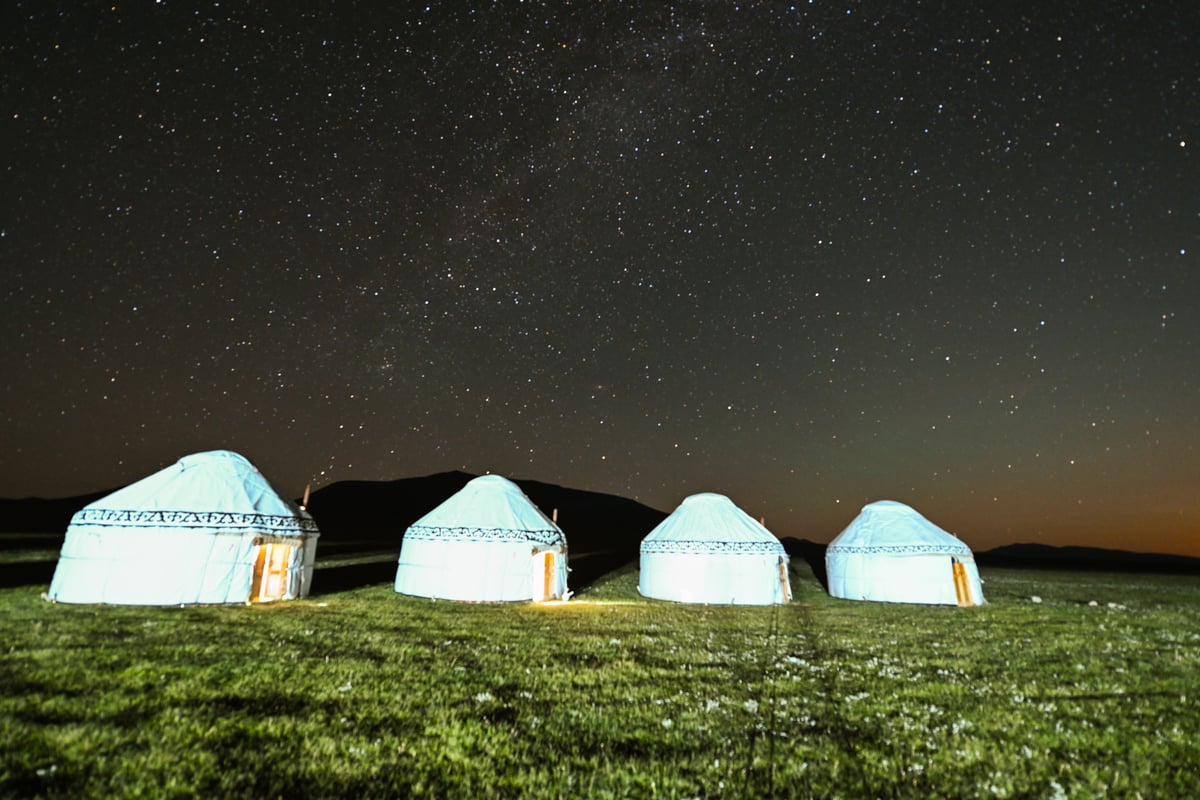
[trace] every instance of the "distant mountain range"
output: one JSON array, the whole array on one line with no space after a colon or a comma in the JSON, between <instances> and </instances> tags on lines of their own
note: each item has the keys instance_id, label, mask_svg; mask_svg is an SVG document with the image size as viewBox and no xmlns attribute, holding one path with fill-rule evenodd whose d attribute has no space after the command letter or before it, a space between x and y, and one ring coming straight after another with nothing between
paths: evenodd
<instances>
[{"instance_id":1,"label":"distant mountain range","mask_svg":"<svg viewBox=\"0 0 1200 800\"><path fill-rule=\"evenodd\" d=\"M312 492L307 506L321 530L320 552L396 548L406 527L463 487L474 475L457 471L389 481L340 481ZM666 513L624 497L563 487L532 480L514 481L547 516L557 514L559 524L567 534L572 557L605 554L605 563L617 564L636 559L641 539L665 517ZM1099 548L1020 543L974 553L980 566L1013 566L1200 574L1200 558ZM74 512L114 490L55 499L0 499L0 531L18 533L64 533ZM823 573L825 544L789 537L781 539L788 552L809 562L818 573ZM22 548L21 541L7 537L5 548Z\"/></svg>"},{"instance_id":2,"label":"distant mountain range","mask_svg":"<svg viewBox=\"0 0 1200 800\"><path fill-rule=\"evenodd\" d=\"M33 498L13 499L0 499L0 531L37 533L64 532L74 513L89 504L113 492L115 489L76 496L52 499Z\"/></svg>"},{"instance_id":3,"label":"distant mountain range","mask_svg":"<svg viewBox=\"0 0 1200 800\"><path fill-rule=\"evenodd\" d=\"M323 544L329 541L373 541L397 547L406 528L460 489L475 476L461 472L446 472L423 477L380 482L370 481L340 481L311 493L308 508L321 530ZM558 523L568 535L571 553L627 551L636 556L641 539L666 517L665 513L624 497L563 487L531 480L514 480L524 493L548 516L557 516Z\"/></svg>"},{"instance_id":4,"label":"distant mountain range","mask_svg":"<svg viewBox=\"0 0 1200 800\"><path fill-rule=\"evenodd\" d=\"M355 545L397 546L407 527L463 487L474 475L457 471L389 481L340 481L312 492L307 507L321 531L321 547ZM665 517L666 513L618 496L563 487L532 480L515 480L522 490L546 515L557 515L558 523L568 534L572 553L601 552L632 552L635 558L640 540ZM115 490L71 497L54 499L0 499L0 531L24 533L64 533L76 511Z\"/></svg>"},{"instance_id":5,"label":"distant mountain range","mask_svg":"<svg viewBox=\"0 0 1200 800\"><path fill-rule=\"evenodd\" d=\"M1143 553L1101 548L1077 546L1054 546L1035 543L1020 543L1007 545L984 551L974 551L975 560L980 566L1079 569L1106 571L1153 572L1200 574L1200 558L1171 554ZM781 540L789 554L806 559L822 575L826 545L803 539L785 537Z\"/></svg>"},{"instance_id":6,"label":"distant mountain range","mask_svg":"<svg viewBox=\"0 0 1200 800\"><path fill-rule=\"evenodd\" d=\"M1200 558L1172 554L1144 553L1113 549L1077 546L1054 546L1036 543L1019 543L1002 546L976 554L976 561L983 566L1046 566L1116 571L1145 572L1172 572L1200 574Z\"/></svg>"}]
</instances>

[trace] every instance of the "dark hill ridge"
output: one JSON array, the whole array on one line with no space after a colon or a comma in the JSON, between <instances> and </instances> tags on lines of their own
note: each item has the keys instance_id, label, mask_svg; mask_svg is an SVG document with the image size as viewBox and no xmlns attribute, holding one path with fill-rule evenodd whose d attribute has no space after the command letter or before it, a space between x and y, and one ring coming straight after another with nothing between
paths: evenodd
<instances>
[{"instance_id":1,"label":"dark hill ridge","mask_svg":"<svg viewBox=\"0 0 1200 800\"><path fill-rule=\"evenodd\" d=\"M364 562L323 567L314 582L315 593L328 593L392 580L404 530L476 477L462 472L445 472L427 476L385 481L341 481L312 492L307 507L321 530L317 558L367 557ZM577 590L637 558L640 540L667 515L627 498L563 487L532 480L514 481L548 517L557 510L558 522L568 539L572 587ZM73 513L110 492L101 493L57 500L0 500L0 529L30 533L29 537L5 537L0 544L5 549L59 548ZM47 583L53 571L53 562L45 562L45 569L35 575L27 563L20 564L22 582ZM13 576L6 577L0 569L0 585L15 585ZM58 534L52 541L45 533Z\"/></svg>"},{"instance_id":2,"label":"dark hill ridge","mask_svg":"<svg viewBox=\"0 0 1200 800\"><path fill-rule=\"evenodd\" d=\"M398 544L400 536L410 524L463 487L473 476L460 472L445 472L427 476L383 481L341 481L330 484L311 493L307 508L317 523L324 540L375 540Z\"/></svg>"},{"instance_id":3,"label":"dark hill ridge","mask_svg":"<svg viewBox=\"0 0 1200 800\"><path fill-rule=\"evenodd\" d=\"M1055 546L1031 543L1000 546L991 550L974 552L975 561L982 567L1020 567L1076 570L1200 574L1200 558L1170 554L1146 553L1078 546ZM824 583L824 559L827 545L793 537L784 537L781 541L790 555L807 561Z\"/></svg>"},{"instance_id":4,"label":"dark hill ridge","mask_svg":"<svg viewBox=\"0 0 1200 800\"><path fill-rule=\"evenodd\" d=\"M314 591L327 592L392 580L403 534L409 526L458 491L475 476L461 472L447 472L421 477L382 482L338 481L311 494L308 507L322 533L317 555L344 555L382 551L393 556L383 561L323 570L314 582ZM577 591L609 572L636 559L641 539L667 515L623 497L562 487L531 480L515 480L516 485L548 516L555 515L568 540L571 587Z\"/></svg>"},{"instance_id":5,"label":"dark hill ridge","mask_svg":"<svg viewBox=\"0 0 1200 800\"><path fill-rule=\"evenodd\" d=\"M64 532L74 514L85 506L117 490L115 489L76 496L52 499L33 498L11 499L0 498L0 531L11 532L36 533Z\"/></svg>"},{"instance_id":6,"label":"dark hill ridge","mask_svg":"<svg viewBox=\"0 0 1200 800\"><path fill-rule=\"evenodd\" d=\"M642 538L667 517L666 513L624 497L568 488L531 480L515 481L531 500L548 515L558 509L558 523L567 535L572 552L627 552L636 559Z\"/></svg>"},{"instance_id":7,"label":"dark hill ridge","mask_svg":"<svg viewBox=\"0 0 1200 800\"><path fill-rule=\"evenodd\" d=\"M348 552L358 549L398 549L402 534L409 525L452 495L475 476L457 471L389 481L341 481L312 492L308 507L323 532L319 552ZM567 534L572 556L605 552L611 561L636 559L641 539L667 515L663 512L619 496L562 487L533 480L514 481L549 516L557 509L559 524ZM1200 574L1200 558L1099 548L1020 543L974 553L980 566L1007 566ZM0 533L64 534L72 516L82 507L111 493L117 489L53 499L0 499ZM790 555L804 559L823 575L825 544L785 536L782 541ZM9 536L0 544L5 550L48 546L44 536L28 542Z\"/></svg>"},{"instance_id":8,"label":"dark hill ridge","mask_svg":"<svg viewBox=\"0 0 1200 800\"><path fill-rule=\"evenodd\" d=\"M339 481L312 492L307 506L322 532L321 547L354 543L398 547L406 528L463 487L474 475L455 471L389 481ZM533 480L515 480L519 487L549 517L557 510L559 524L566 533L573 553L602 552L624 552L635 558L640 540L667 515L628 498L554 485ZM27 533L64 533L74 513L115 490L57 499L0 499L0 531Z\"/></svg>"},{"instance_id":9,"label":"dark hill ridge","mask_svg":"<svg viewBox=\"0 0 1200 800\"><path fill-rule=\"evenodd\" d=\"M1180 555L1156 553L1143 553L1112 549L1077 546L1054 546L1037 543L1019 543L999 547L975 554L976 560L981 566L1021 566L1053 568L1140 572L1159 572L1200 574L1200 558Z\"/></svg>"},{"instance_id":10,"label":"dark hill ridge","mask_svg":"<svg viewBox=\"0 0 1200 800\"><path fill-rule=\"evenodd\" d=\"M475 476L461 472L446 472L427 476L382 482L354 481L338 482L311 493L308 508L322 532L322 545L342 541L370 541L397 547L406 528L455 493ZM558 511L558 523L567 535L571 553L602 552L625 552L636 558L639 542L667 514L623 497L563 487L532 480L514 480L524 493L549 517Z\"/></svg>"}]
</instances>

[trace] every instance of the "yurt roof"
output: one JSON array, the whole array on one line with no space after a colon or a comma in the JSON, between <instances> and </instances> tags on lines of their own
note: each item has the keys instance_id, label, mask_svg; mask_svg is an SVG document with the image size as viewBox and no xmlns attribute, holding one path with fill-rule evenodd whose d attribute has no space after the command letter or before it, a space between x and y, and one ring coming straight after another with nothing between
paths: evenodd
<instances>
[{"instance_id":1,"label":"yurt roof","mask_svg":"<svg viewBox=\"0 0 1200 800\"><path fill-rule=\"evenodd\" d=\"M900 502L884 500L871 503L863 507L860 513L828 546L827 553L853 553L910 554L933 553L972 556L971 551L966 544L928 520L913 508Z\"/></svg>"},{"instance_id":2,"label":"yurt roof","mask_svg":"<svg viewBox=\"0 0 1200 800\"><path fill-rule=\"evenodd\" d=\"M280 496L254 466L240 454L223 449L187 455L177 462L90 504L76 514L70 523L74 526L136 527L205 529L222 528L253 528L285 533L317 533L316 525L308 515Z\"/></svg>"},{"instance_id":3,"label":"yurt roof","mask_svg":"<svg viewBox=\"0 0 1200 800\"><path fill-rule=\"evenodd\" d=\"M499 475L484 475L471 480L460 490L410 526L404 536L425 539L508 541L533 541L550 545L567 543L564 534L521 490L516 484Z\"/></svg>"},{"instance_id":4,"label":"yurt roof","mask_svg":"<svg viewBox=\"0 0 1200 800\"><path fill-rule=\"evenodd\" d=\"M784 553L784 548L777 538L725 496L717 493L700 493L685 498L676 509L644 538L641 545L641 553L718 553L735 554L758 553Z\"/></svg>"}]
</instances>

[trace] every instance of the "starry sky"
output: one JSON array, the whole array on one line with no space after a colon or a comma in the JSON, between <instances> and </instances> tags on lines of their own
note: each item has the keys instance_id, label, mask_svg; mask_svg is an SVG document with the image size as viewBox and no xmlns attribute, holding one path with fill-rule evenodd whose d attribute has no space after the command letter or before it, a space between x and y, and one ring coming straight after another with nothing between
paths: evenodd
<instances>
[{"instance_id":1,"label":"starry sky","mask_svg":"<svg viewBox=\"0 0 1200 800\"><path fill-rule=\"evenodd\" d=\"M828 542L870 500L906 501L978 550L1024 540L1200 555L1200 7L1190 2L679 2L313 3L32 1L5 3L0 40L1 145L0 496L65 496L127 484L193 451L228 447L247 455L287 495L343 479L383 480L464 468L625 495L666 511L695 491L722 491L777 533Z\"/></svg>"}]
</instances>

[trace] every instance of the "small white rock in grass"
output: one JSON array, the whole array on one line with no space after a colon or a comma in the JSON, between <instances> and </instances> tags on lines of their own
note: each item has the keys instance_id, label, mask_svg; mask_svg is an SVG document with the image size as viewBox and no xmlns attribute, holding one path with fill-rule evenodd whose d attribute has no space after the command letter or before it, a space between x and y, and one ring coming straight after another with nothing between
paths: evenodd
<instances>
[{"instance_id":1,"label":"small white rock in grass","mask_svg":"<svg viewBox=\"0 0 1200 800\"><path fill-rule=\"evenodd\" d=\"M1098 607L1099 605L1098 601L1094 600L1092 600L1088 602L1088 606L1091 607Z\"/></svg>"},{"instance_id":2,"label":"small white rock in grass","mask_svg":"<svg viewBox=\"0 0 1200 800\"><path fill-rule=\"evenodd\" d=\"M1042 603L1042 597L1034 595L1030 599L1032 603L1037 604Z\"/></svg>"},{"instance_id":3,"label":"small white rock in grass","mask_svg":"<svg viewBox=\"0 0 1200 800\"><path fill-rule=\"evenodd\" d=\"M661 726L668 729L673 726L673 721L669 718L661 720Z\"/></svg>"}]
</instances>

